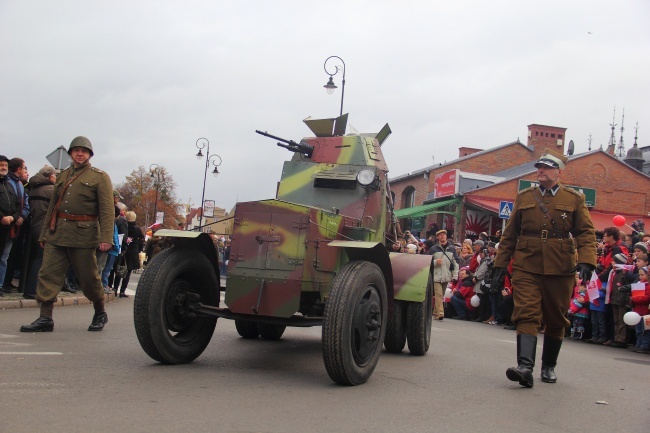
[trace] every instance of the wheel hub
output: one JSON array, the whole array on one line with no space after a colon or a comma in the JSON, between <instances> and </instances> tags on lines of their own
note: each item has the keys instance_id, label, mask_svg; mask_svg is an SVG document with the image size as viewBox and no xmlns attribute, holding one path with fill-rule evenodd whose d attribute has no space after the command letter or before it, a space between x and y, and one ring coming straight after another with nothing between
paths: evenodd
<instances>
[{"instance_id":1,"label":"wheel hub","mask_svg":"<svg viewBox=\"0 0 650 433\"><path fill-rule=\"evenodd\" d=\"M371 359L377 348L381 331L381 316L382 308L381 299L375 287L370 286L361 295L357 304L356 304L352 320L352 336L351 340L353 357L358 365L362 365L366 363Z\"/></svg>"}]
</instances>

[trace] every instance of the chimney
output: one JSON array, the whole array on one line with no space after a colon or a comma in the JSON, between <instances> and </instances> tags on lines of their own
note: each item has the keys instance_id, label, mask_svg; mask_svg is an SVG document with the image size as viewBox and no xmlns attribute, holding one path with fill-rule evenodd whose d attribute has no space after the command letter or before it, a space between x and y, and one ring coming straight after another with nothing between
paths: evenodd
<instances>
[{"instance_id":1,"label":"chimney","mask_svg":"<svg viewBox=\"0 0 650 433\"><path fill-rule=\"evenodd\" d=\"M545 149L547 148L561 154L565 154L565 138L566 128L556 127L537 124L528 125L528 137L527 144L533 151L532 160L537 160L543 154Z\"/></svg>"}]
</instances>

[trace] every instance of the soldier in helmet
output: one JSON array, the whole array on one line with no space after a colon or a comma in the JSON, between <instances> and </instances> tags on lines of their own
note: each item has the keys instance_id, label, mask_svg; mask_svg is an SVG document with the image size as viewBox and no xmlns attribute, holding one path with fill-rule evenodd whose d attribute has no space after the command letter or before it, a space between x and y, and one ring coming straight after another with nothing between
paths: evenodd
<instances>
[{"instance_id":1,"label":"soldier in helmet","mask_svg":"<svg viewBox=\"0 0 650 433\"><path fill-rule=\"evenodd\" d=\"M22 332L51 332L54 326L52 315L54 302L63 285L68 267L71 266L79 281L84 295L93 302L95 311L89 331L101 331L107 321L107 315L104 308L104 292L98 272L96 257L96 250L107 251L112 248L114 209L111 180L106 173L90 164L90 159L94 154L91 142L85 137L74 138L69 147L68 152L72 159L72 165L60 173L57 179L39 239L41 245L44 249L42 266L38 276L37 299L41 303L40 317L31 324L20 327Z\"/></svg>"},{"instance_id":2,"label":"soldier in helmet","mask_svg":"<svg viewBox=\"0 0 650 433\"><path fill-rule=\"evenodd\" d=\"M503 232L494 264L493 288L502 289L508 265L514 256L512 278L514 309L511 321L517 325L517 367L507 368L507 378L527 388L533 387L533 368L535 364L537 337L543 318L546 327L543 345L541 376L542 382L555 383L557 379L554 369L556 365L566 327L570 324L565 315L569 307L576 270L584 283L589 281L596 264L596 245L595 230L585 203L584 195L569 187L560 185L559 180L568 158L547 149L535 164L539 185L519 191L509 221Z\"/></svg>"}]
</instances>

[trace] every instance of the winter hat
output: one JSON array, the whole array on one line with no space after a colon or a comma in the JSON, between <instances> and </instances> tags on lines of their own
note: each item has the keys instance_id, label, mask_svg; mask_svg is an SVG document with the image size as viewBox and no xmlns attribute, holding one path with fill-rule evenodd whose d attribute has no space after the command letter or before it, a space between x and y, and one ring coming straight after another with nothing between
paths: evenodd
<instances>
[{"instance_id":1,"label":"winter hat","mask_svg":"<svg viewBox=\"0 0 650 433\"><path fill-rule=\"evenodd\" d=\"M627 258L624 254L620 253L618 254L616 254L613 258L614 262L618 264L627 264Z\"/></svg>"},{"instance_id":2,"label":"winter hat","mask_svg":"<svg viewBox=\"0 0 650 433\"><path fill-rule=\"evenodd\" d=\"M648 248L646 243L643 242L639 242L635 244L634 245L633 249L640 249L643 253L647 254L648 252Z\"/></svg>"},{"instance_id":3,"label":"winter hat","mask_svg":"<svg viewBox=\"0 0 650 433\"><path fill-rule=\"evenodd\" d=\"M40 169L38 173L47 178L48 176L49 178L52 174L56 174L57 172L57 170L53 167L49 165L45 165L44 167Z\"/></svg>"},{"instance_id":4,"label":"winter hat","mask_svg":"<svg viewBox=\"0 0 650 433\"><path fill-rule=\"evenodd\" d=\"M473 245L481 245L479 246L484 247L485 244L484 241L480 240L475 240L477 241L474 241Z\"/></svg>"}]
</instances>

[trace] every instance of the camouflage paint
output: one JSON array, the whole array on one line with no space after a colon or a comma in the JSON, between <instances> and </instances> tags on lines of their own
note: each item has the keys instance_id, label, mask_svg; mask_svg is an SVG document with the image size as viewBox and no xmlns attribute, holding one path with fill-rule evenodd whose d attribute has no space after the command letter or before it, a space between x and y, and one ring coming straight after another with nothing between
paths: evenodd
<instances>
[{"instance_id":1,"label":"camouflage paint","mask_svg":"<svg viewBox=\"0 0 650 433\"><path fill-rule=\"evenodd\" d=\"M287 318L299 312L305 315L320 315L334 277L338 269L352 258L371 260L378 264L386 276L390 298L394 287L396 299L421 302L424 298L430 257L401 254L389 254L384 245L393 227L387 176L388 170L378 141L371 137L354 134L345 136L306 138L300 142L313 147L311 158L298 151L285 163L275 199L238 203L235 209L225 304L234 313L280 317ZM374 172L375 180L370 186L364 187L357 182L357 173L369 169ZM393 273L398 276L393 285Z\"/></svg>"}]
</instances>

